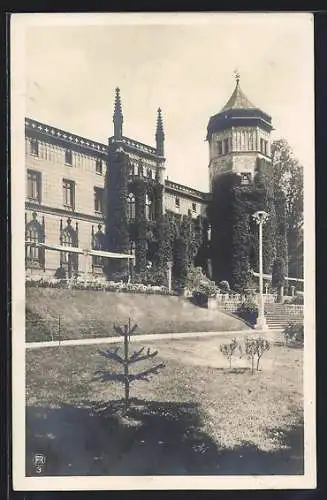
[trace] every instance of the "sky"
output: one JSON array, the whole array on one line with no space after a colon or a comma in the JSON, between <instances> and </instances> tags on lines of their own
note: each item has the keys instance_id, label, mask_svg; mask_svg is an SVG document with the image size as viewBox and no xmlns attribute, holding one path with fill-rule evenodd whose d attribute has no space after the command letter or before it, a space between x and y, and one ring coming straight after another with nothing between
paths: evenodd
<instances>
[{"instance_id":1,"label":"sky","mask_svg":"<svg viewBox=\"0 0 327 500\"><path fill-rule=\"evenodd\" d=\"M162 107L165 133L166 176L175 181L202 190L208 190L208 144L205 139L209 117L220 111L230 96L235 86L234 70L239 71L241 88L252 103L272 116L274 128L273 139L284 137L292 147L296 156L305 168L314 168L313 149L314 91L313 74L313 23L310 14L189 14L153 15L113 14L83 15L23 14L25 65L25 93L26 115L42 122L106 144L113 131L112 118L115 88L120 86L124 118L123 135L154 146L157 108Z\"/></svg>"}]
</instances>

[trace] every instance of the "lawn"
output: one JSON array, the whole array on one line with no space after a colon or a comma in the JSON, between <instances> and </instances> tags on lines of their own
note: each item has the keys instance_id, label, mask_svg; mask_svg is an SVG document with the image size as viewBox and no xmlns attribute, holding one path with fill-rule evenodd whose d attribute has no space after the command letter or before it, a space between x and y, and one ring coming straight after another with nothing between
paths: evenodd
<instances>
[{"instance_id":1,"label":"lawn","mask_svg":"<svg viewBox=\"0 0 327 500\"><path fill-rule=\"evenodd\" d=\"M43 288L26 288L26 341L45 341L59 338L59 327L61 339L104 337L116 335L113 328L114 324L125 324L130 316L139 326L135 334L213 331L227 331L249 329L247 325L239 319L220 311L210 310L193 305L190 301L182 297L96 291L75 290Z\"/></svg>"},{"instance_id":2,"label":"lawn","mask_svg":"<svg viewBox=\"0 0 327 500\"><path fill-rule=\"evenodd\" d=\"M27 475L33 475L32 457L34 453L44 453L48 459L44 475L128 475L185 474L303 474L302 350L275 344L262 359L262 370L251 375L247 359L234 359L231 370L219 351L219 343L227 340L222 337L218 338L160 341L135 344L135 349L144 345L160 351L155 360L143 362L133 368L138 370L161 361L167 366L149 382L137 381L131 388L132 404L126 416L122 410L123 387L119 384L110 382L102 383L95 380L95 371L105 368L116 373L117 366L98 354L98 346L81 346L27 350Z\"/></svg>"}]
</instances>

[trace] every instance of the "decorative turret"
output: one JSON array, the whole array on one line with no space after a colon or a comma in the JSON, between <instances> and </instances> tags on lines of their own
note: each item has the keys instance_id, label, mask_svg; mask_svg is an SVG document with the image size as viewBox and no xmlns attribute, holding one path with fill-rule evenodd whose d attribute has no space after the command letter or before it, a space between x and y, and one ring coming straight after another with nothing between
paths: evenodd
<instances>
[{"instance_id":1,"label":"decorative turret","mask_svg":"<svg viewBox=\"0 0 327 500\"><path fill-rule=\"evenodd\" d=\"M156 131L155 140L156 138L156 144L157 154L161 156L164 156L164 143L165 137L163 127L163 123L162 119L161 110L162 109L158 108L157 124Z\"/></svg>"},{"instance_id":2,"label":"decorative turret","mask_svg":"<svg viewBox=\"0 0 327 500\"><path fill-rule=\"evenodd\" d=\"M240 74L236 73L236 84L232 94L222 109L210 118L207 129L207 139L209 146L210 161L209 165L210 189L212 189L214 180L223 175L230 173L238 174L246 182L250 182L253 178L258 159L270 162L270 133L273 127L271 117L252 104L240 88Z\"/></svg>"},{"instance_id":3,"label":"decorative turret","mask_svg":"<svg viewBox=\"0 0 327 500\"><path fill-rule=\"evenodd\" d=\"M123 134L122 130L123 126L123 118L121 102L120 95L120 90L117 86L116 90L115 101L113 120L114 126L114 137L117 139L121 139Z\"/></svg>"}]
</instances>

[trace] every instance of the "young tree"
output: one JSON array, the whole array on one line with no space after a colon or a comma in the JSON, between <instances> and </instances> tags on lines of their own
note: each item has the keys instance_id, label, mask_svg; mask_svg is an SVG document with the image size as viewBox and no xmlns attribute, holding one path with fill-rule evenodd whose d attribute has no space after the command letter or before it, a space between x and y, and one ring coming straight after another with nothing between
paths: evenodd
<instances>
[{"instance_id":1,"label":"young tree","mask_svg":"<svg viewBox=\"0 0 327 500\"><path fill-rule=\"evenodd\" d=\"M269 350L270 346L269 341L262 337L254 337L245 339L245 352L247 356L251 361L251 371L253 376L254 370L254 366L255 358L257 358L256 370L259 371L259 366L261 358L265 352Z\"/></svg>"},{"instance_id":2,"label":"young tree","mask_svg":"<svg viewBox=\"0 0 327 500\"><path fill-rule=\"evenodd\" d=\"M158 351L151 352L148 348L145 354L144 352L145 348L143 347L130 355L129 350L129 344L131 335L135 332L137 325L132 326L129 318L129 323L123 327L114 326L115 332L124 337L124 350L122 355L119 354L119 347L113 350L98 351L102 356L119 364L123 367L123 374L112 373L105 370L100 370L95 373L102 382L109 381L121 382L124 386L124 394L125 410L127 410L130 404L130 385L131 383L139 380L148 381L150 377L159 373L159 370L165 367L164 363L160 363L154 366L136 373L130 373L130 366L141 361L151 359L158 355Z\"/></svg>"},{"instance_id":3,"label":"young tree","mask_svg":"<svg viewBox=\"0 0 327 500\"><path fill-rule=\"evenodd\" d=\"M223 355L229 362L229 368L231 368L231 363L232 357L238 345L236 339L231 339L233 340L229 343L223 344L220 345L220 351Z\"/></svg>"}]
</instances>

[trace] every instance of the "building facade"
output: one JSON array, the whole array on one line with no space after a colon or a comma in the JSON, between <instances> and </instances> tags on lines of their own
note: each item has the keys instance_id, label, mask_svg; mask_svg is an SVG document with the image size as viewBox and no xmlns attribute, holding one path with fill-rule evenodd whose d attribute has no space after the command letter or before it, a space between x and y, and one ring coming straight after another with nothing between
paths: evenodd
<instances>
[{"instance_id":1,"label":"building facade","mask_svg":"<svg viewBox=\"0 0 327 500\"><path fill-rule=\"evenodd\" d=\"M44 273L48 276L53 276L59 267L63 267L69 275L81 271L96 274L103 274L103 259L94 257L86 270L78 255L37 247L37 242L55 246L77 247L83 249L106 249L106 221L110 219L110 214L106 214L109 162L117 148L124 151L129 163L128 180L134 184L141 179L151 188L144 198L144 209L146 218L154 221L156 213L166 212L182 216L191 213L193 220L206 214L207 194L183 185L168 180L165 176L164 135L161 111L158 110L156 134L156 148L123 136L123 119L118 88L116 94L114 117L114 135L109 138L107 145L76 135L29 118L25 119L26 196L25 209L25 248L26 272L37 274ZM132 187L126 198L126 215L130 220L135 217L137 201ZM153 192L159 185L162 191L161 206L154 206ZM130 250L135 251L132 244Z\"/></svg>"},{"instance_id":2,"label":"building facade","mask_svg":"<svg viewBox=\"0 0 327 500\"><path fill-rule=\"evenodd\" d=\"M60 251L63 246L136 254L135 268L139 273L157 259L159 241L158 228L164 214L179 221L186 217L192 220L195 232L201 226L201 239L206 240L212 234L216 240L209 257L216 269L220 251L216 248L224 238L212 216L208 227L208 209L212 204L216 184L227 176L237 176L243 186L252 184L259 159L270 165L270 133L272 129L271 118L252 104L243 93L237 76L236 86L230 98L221 111L210 118L207 130L207 139L209 147L209 166L210 192L206 193L168 180L165 174L164 128L161 110L158 108L155 135L155 148L124 136L123 131L124 120L119 89L116 89L113 119L113 134L108 140L108 144L103 144L48 125L29 118L25 118L26 166L25 256L27 273L44 273L52 277L59 268L64 268L70 276L81 271L94 274L103 274L105 264L103 258L94 256L83 270L79 254ZM40 246L36 243L45 243L53 247L58 246L58 252ZM225 279L224 272L217 270L215 278ZM194 251L195 258L199 248Z\"/></svg>"}]
</instances>

